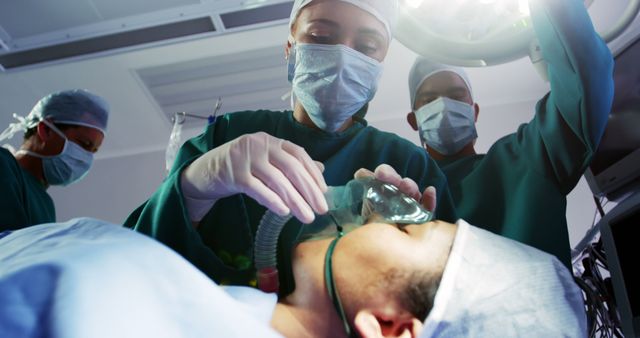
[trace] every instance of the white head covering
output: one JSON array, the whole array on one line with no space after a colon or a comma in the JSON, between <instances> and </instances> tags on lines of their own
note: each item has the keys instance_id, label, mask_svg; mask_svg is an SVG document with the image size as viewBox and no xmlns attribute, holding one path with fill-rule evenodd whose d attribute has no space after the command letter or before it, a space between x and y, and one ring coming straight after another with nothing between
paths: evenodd
<instances>
[{"instance_id":1,"label":"white head covering","mask_svg":"<svg viewBox=\"0 0 640 338\"><path fill-rule=\"evenodd\" d=\"M392 38L392 29L395 23L397 12L397 0L339 0L356 6L371 14L384 24L388 34L389 42ZM295 0L293 6L290 17L289 27L291 28L297 18L299 11L314 0Z\"/></svg>"},{"instance_id":2,"label":"white head covering","mask_svg":"<svg viewBox=\"0 0 640 338\"><path fill-rule=\"evenodd\" d=\"M460 219L456 237L434 302L434 306L426 320L421 337L584 337L587 332L586 317L581 290L577 287L569 271L553 256L531 247L472 226Z\"/></svg>"},{"instance_id":3,"label":"white head covering","mask_svg":"<svg viewBox=\"0 0 640 338\"><path fill-rule=\"evenodd\" d=\"M473 91L466 71L462 68L438 63L421 56L418 56L410 71L409 78L409 86L411 105L412 109L414 107L416 95L418 90L425 80L436 74L443 72L451 72L460 76L465 83L470 93L472 99L473 101Z\"/></svg>"},{"instance_id":4,"label":"white head covering","mask_svg":"<svg viewBox=\"0 0 640 338\"><path fill-rule=\"evenodd\" d=\"M45 119L49 119L54 123L66 124L83 126L93 128L99 130L104 134L106 133L109 113L109 105L105 99L88 91L80 89L74 89L57 92L47 95L38 101L29 114L25 118L14 114L14 117L19 121L10 125L0 136L0 140L9 139L16 133L20 131L25 131L35 126L41 121Z\"/></svg>"}]
</instances>

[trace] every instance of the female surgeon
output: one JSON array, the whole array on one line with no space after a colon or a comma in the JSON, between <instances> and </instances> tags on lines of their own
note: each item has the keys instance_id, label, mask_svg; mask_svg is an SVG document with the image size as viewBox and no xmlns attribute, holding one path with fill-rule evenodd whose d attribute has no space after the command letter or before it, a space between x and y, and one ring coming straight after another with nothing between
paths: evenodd
<instances>
[{"instance_id":1,"label":"female surgeon","mask_svg":"<svg viewBox=\"0 0 640 338\"><path fill-rule=\"evenodd\" d=\"M292 243L302 226L329 209L323 194L327 185L345 185L358 169L375 170L378 176L395 176L402 191L413 191L412 196L418 199L434 192L426 186L435 186L438 195L436 215L440 219L455 222L455 213L444 175L422 149L395 135L380 131L352 116L373 98L392 35L391 29L397 6L396 0L295 0L290 18L290 33L285 50L294 101L293 111L247 111L227 114L209 126L203 134L188 141L181 149L171 172L155 193L127 218L125 225L154 237L177 251L215 281L222 284L255 285L255 270L252 265L253 239L265 207L280 215L291 214L297 218L287 223L279 238L278 259L281 295L291 292L294 286L290 271L290 258Z\"/></svg>"}]
</instances>

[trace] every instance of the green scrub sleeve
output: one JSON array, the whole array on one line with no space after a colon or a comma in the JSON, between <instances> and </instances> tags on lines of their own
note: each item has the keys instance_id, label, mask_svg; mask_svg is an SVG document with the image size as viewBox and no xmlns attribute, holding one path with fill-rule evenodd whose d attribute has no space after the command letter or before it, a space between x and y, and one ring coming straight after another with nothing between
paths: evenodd
<instances>
[{"instance_id":1,"label":"green scrub sleeve","mask_svg":"<svg viewBox=\"0 0 640 338\"><path fill-rule=\"evenodd\" d=\"M14 160L12 161L3 154L0 158L0 193L2 194L0 198L0 231L11 229L17 229L29 222L29 218L22 202L25 198L23 189L18 179L20 176L20 170Z\"/></svg>"},{"instance_id":2,"label":"green scrub sleeve","mask_svg":"<svg viewBox=\"0 0 640 338\"><path fill-rule=\"evenodd\" d=\"M12 154L5 149L0 147L0 232L6 230L15 230L38 224L51 222L55 222L55 210L53 202L51 198L47 193L43 185L20 166Z\"/></svg>"},{"instance_id":3,"label":"green scrub sleeve","mask_svg":"<svg viewBox=\"0 0 640 338\"><path fill-rule=\"evenodd\" d=\"M582 1L576 0L538 0L530 2L533 25L541 47L544 58L547 62L551 91L536 104L536 115L530 124L521 126L517 137L523 153L530 154L532 167L546 177L550 172L564 195L571 191L590 162L597 148L606 126L613 98L613 61L610 51L595 30Z\"/></svg>"},{"instance_id":4,"label":"green scrub sleeve","mask_svg":"<svg viewBox=\"0 0 640 338\"><path fill-rule=\"evenodd\" d=\"M202 135L188 141L181 147L173 167L169 175L151 197L128 217L124 225L153 237L176 251L210 277L220 284L219 276L228 276L226 282L234 282L235 276L241 275L240 280L246 279L245 273L240 272L233 268L226 265L203 241L201 236L190 221L182 195L180 179L182 172L189 164L204 153L209 142Z\"/></svg>"}]
</instances>

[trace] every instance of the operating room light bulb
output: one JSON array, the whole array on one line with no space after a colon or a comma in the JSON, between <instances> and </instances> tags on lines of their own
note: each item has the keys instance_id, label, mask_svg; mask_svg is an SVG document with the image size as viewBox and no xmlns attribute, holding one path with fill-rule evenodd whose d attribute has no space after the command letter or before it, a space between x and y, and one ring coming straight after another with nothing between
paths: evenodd
<instances>
[{"instance_id":1,"label":"operating room light bulb","mask_svg":"<svg viewBox=\"0 0 640 338\"><path fill-rule=\"evenodd\" d=\"M533 0L401 0L398 18L394 35L398 41L421 55L442 63L470 67L474 67L505 63L532 54L535 36L529 5ZM614 25L600 34L605 41L609 42L620 36L634 21L640 13L640 0L614 0L613 2L627 2L626 8ZM587 8L596 0L581 0Z\"/></svg>"},{"instance_id":2,"label":"operating room light bulb","mask_svg":"<svg viewBox=\"0 0 640 338\"><path fill-rule=\"evenodd\" d=\"M406 0L407 5L411 8L417 8L421 6L424 0Z\"/></svg>"},{"instance_id":3,"label":"operating room light bulb","mask_svg":"<svg viewBox=\"0 0 640 338\"><path fill-rule=\"evenodd\" d=\"M447 1L437 0L406 0L405 4L416 16L421 18L426 25L433 33L450 39L454 41L479 41L489 38L494 38L505 31L525 25L524 20L529 17L527 0L451 0Z\"/></svg>"},{"instance_id":4,"label":"operating room light bulb","mask_svg":"<svg viewBox=\"0 0 640 338\"><path fill-rule=\"evenodd\" d=\"M526 16L530 16L530 12L528 2L527 0L518 0L518 6L520 13Z\"/></svg>"}]
</instances>

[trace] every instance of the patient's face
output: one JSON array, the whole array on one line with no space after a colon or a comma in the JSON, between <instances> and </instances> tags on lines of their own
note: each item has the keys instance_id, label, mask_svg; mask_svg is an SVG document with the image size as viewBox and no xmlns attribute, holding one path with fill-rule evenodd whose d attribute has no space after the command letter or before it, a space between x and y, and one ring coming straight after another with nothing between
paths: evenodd
<instances>
[{"instance_id":1,"label":"patient's face","mask_svg":"<svg viewBox=\"0 0 640 338\"><path fill-rule=\"evenodd\" d=\"M400 227L395 225L380 223L371 223L360 227L347 234L338 244L336 248L335 258L336 262L343 260L350 270L359 275L359 280L366 281L373 271L385 271L393 269L411 272L418 272L426 268L430 268L437 262L442 261L444 255L448 255L448 250L452 243L455 232L455 226L444 222L436 221L422 224L414 224Z\"/></svg>"},{"instance_id":2,"label":"patient's face","mask_svg":"<svg viewBox=\"0 0 640 338\"><path fill-rule=\"evenodd\" d=\"M426 301L433 301L423 292L407 294L408 288L422 288L426 293L434 281L438 281L443 273L456 232L456 226L452 224L436 221L422 224L415 224L402 227L381 223L369 223L348 233L337 243L333 257L333 270L335 283L348 315L354 315L358 311L364 309L373 309L383 317L395 313L400 309L405 310L404 316L419 316L421 321L428 310L413 303L415 297L420 297L417 301L426 306ZM426 286L420 282L427 282ZM409 301L406 297L413 297Z\"/></svg>"}]
</instances>

